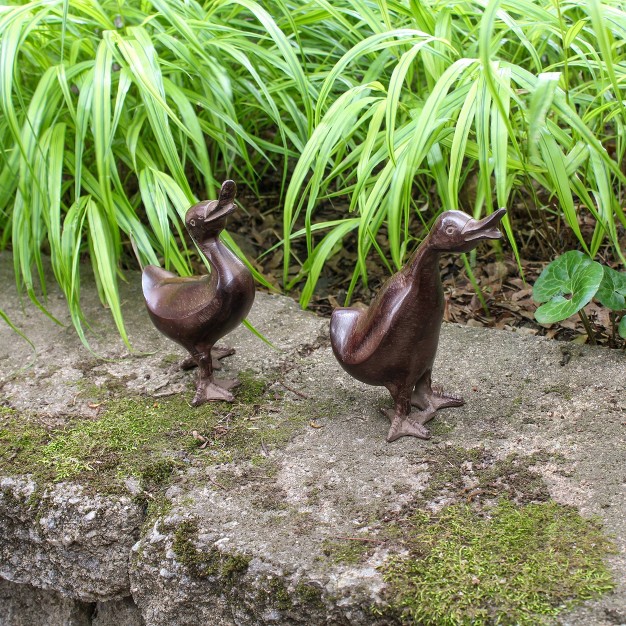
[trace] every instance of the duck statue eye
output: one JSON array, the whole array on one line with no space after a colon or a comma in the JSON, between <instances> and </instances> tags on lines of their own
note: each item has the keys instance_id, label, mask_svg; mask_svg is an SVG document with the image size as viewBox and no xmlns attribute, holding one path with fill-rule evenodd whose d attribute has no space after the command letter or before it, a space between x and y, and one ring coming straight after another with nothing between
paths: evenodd
<instances>
[{"instance_id":1,"label":"duck statue eye","mask_svg":"<svg viewBox=\"0 0 626 626\"><path fill-rule=\"evenodd\" d=\"M456 229L452 226L448 226L445 231L447 235L450 235L454 234L455 230Z\"/></svg>"}]
</instances>

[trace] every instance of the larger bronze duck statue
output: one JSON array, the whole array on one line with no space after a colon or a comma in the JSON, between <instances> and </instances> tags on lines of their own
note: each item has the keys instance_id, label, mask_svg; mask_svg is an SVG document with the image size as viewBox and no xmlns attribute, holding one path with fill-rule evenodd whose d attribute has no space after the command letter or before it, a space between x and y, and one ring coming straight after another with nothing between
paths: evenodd
<instances>
[{"instance_id":1,"label":"larger bronze duck statue","mask_svg":"<svg viewBox=\"0 0 626 626\"><path fill-rule=\"evenodd\" d=\"M218 366L217 359L233 353L233 349L219 349L214 347L216 342L239 325L247 315L254 301L255 289L251 273L238 257L221 242L219 235L224 228L228 217L235 209L236 184L228 179L222 185L218 200L199 202L186 211L185 221L188 232L210 264L211 274L202 276L180 277L159 267L151 265L145 267L142 276L142 288L149 315L159 331L185 348L191 355L183 364L185 370L198 365L199 371L193 405L197 406L210 401L233 401L233 395L229 390L237 384L237 380L217 380L212 373Z\"/></svg>"},{"instance_id":2,"label":"larger bronze duck statue","mask_svg":"<svg viewBox=\"0 0 626 626\"><path fill-rule=\"evenodd\" d=\"M385 412L392 423L386 440L390 442L404 436L412 436L425 439L430 438L430 433L424 424L432 418L438 409L463 405L463 399L434 390L432 386L431 373L437 349L444 308L443 290L439 270L439 257L442 252L466 252L472 250L483 240L502 238L498 226L506 210L500 209L481 220L475 220L461 211L446 211L439 216L429 233L404 267L386 281L367 309L347 308L336 308L331 317L330 335L333 352L343 368L356 379L370 385L386 386L393 399L395 407Z\"/></svg>"}]
</instances>

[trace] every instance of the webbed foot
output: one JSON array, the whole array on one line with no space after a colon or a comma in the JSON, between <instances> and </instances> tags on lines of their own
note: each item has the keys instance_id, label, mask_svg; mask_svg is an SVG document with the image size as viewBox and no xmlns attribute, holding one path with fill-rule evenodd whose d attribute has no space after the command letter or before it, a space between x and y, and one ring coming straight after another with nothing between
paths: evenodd
<instances>
[{"instance_id":1,"label":"webbed foot","mask_svg":"<svg viewBox=\"0 0 626 626\"><path fill-rule=\"evenodd\" d=\"M212 364L212 369L217 370L223 369L219 360L235 353L235 349L231 347L214 346L211 350ZM181 370L191 370L199 365L196 360L192 355L183 360L180 366Z\"/></svg>"},{"instance_id":2,"label":"webbed foot","mask_svg":"<svg viewBox=\"0 0 626 626\"><path fill-rule=\"evenodd\" d=\"M430 389L423 388L419 390L415 389L412 394L411 399L411 404L422 410L431 409L436 411L442 408L455 407L462 406L465 402L462 397L444 393L443 388L439 387L435 387Z\"/></svg>"},{"instance_id":3,"label":"webbed foot","mask_svg":"<svg viewBox=\"0 0 626 626\"><path fill-rule=\"evenodd\" d=\"M217 380L201 380L197 382L196 393L191 403L194 406L199 406L205 403L218 401L233 402L235 398L229 390L240 384L240 381L233 379L221 379Z\"/></svg>"},{"instance_id":4,"label":"webbed foot","mask_svg":"<svg viewBox=\"0 0 626 626\"><path fill-rule=\"evenodd\" d=\"M386 441L391 442L405 436L411 436L423 439L430 439L431 435L430 431L423 425L433 418L436 412L435 408L422 411L415 411L407 416L397 415L394 409L383 410L383 413L391 420L391 426Z\"/></svg>"}]
</instances>

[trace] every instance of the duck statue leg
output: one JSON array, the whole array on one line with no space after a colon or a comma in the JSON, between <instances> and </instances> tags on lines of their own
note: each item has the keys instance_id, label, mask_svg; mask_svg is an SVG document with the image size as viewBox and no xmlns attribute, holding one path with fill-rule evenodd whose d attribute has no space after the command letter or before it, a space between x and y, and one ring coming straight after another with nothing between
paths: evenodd
<instances>
[{"instance_id":1,"label":"duck statue leg","mask_svg":"<svg viewBox=\"0 0 626 626\"><path fill-rule=\"evenodd\" d=\"M383 411L391 421L391 426L387 438L387 442L392 442L404 436L411 436L423 439L429 439L431 436L430 431L423 425L435 416L436 410L432 407L428 406L423 410L411 411L411 386L408 385L398 386L390 384L387 388L391 394L395 404L394 409L388 409Z\"/></svg>"},{"instance_id":2,"label":"duck statue leg","mask_svg":"<svg viewBox=\"0 0 626 626\"><path fill-rule=\"evenodd\" d=\"M220 360L228 356L235 354L235 349L231 347L222 347L214 346L211 350L212 364L213 370L221 370L222 366ZM182 361L180 365L180 369L187 371L199 366L195 357L189 356Z\"/></svg>"},{"instance_id":3,"label":"duck statue leg","mask_svg":"<svg viewBox=\"0 0 626 626\"><path fill-rule=\"evenodd\" d=\"M436 411L442 408L455 407L464 405L464 399L450 394L445 394L441 388L432 388L431 370L427 370L418 381L416 384L411 397L411 404L421 410L431 410Z\"/></svg>"},{"instance_id":4,"label":"duck statue leg","mask_svg":"<svg viewBox=\"0 0 626 626\"><path fill-rule=\"evenodd\" d=\"M223 379L215 380L213 376L213 360L211 351L209 349L204 353L197 353L192 356L199 369L195 396L191 404L194 406L198 406L207 402L216 401L223 401L232 402L234 397L229 390L239 384L239 381L231 379Z\"/></svg>"}]
</instances>

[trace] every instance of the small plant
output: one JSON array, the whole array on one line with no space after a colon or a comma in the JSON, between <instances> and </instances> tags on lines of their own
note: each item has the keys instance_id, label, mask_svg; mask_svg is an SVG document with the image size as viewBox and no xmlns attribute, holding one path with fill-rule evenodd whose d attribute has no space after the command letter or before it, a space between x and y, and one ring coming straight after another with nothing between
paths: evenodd
<instances>
[{"instance_id":1,"label":"small plant","mask_svg":"<svg viewBox=\"0 0 626 626\"><path fill-rule=\"evenodd\" d=\"M618 272L607 266L602 265L579 251L569 251L558 257L545 268L537 280L533 288L533 297L536 302L543 303L535 313L536 320L543 324L551 324L565 319L578 312L591 343L596 344L595 336L589 320L583 308L594 298L612 311L610 317L613 328L613 339L616 329L621 338L626 339L626 273Z\"/></svg>"}]
</instances>

